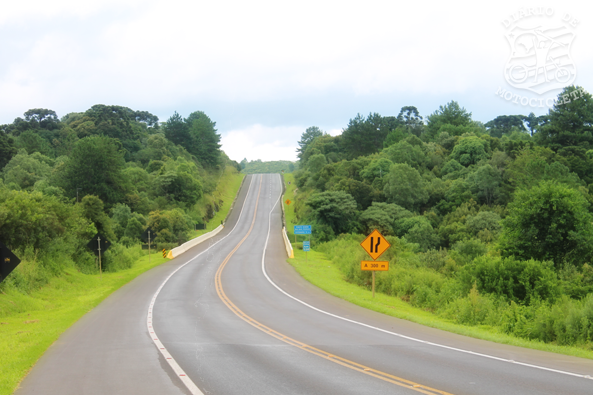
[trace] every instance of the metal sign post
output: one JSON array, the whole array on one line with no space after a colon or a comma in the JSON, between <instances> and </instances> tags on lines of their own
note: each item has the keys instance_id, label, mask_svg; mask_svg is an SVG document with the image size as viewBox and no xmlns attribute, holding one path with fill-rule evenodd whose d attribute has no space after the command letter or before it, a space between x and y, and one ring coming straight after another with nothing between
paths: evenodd
<instances>
[{"instance_id":1,"label":"metal sign post","mask_svg":"<svg viewBox=\"0 0 593 395\"><path fill-rule=\"evenodd\" d=\"M101 254L101 240L100 235L97 239L98 245L98 257L100 273L100 278L102 281L102 271Z\"/></svg>"},{"instance_id":2,"label":"metal sign post","mask_svg":"<svg viewBox=\"0 0 593 395\"><path fill-rule=\"evenodd\" d=\"M374 230L360 245L371 257L374 261L361 261L361 270L367 270L372 271L372 297L375 298L375 271L385 271L389 269L389 262L383 261L375 261L381 255L391 246L380 232Z\"/></svg>"},{"instance_id":3,"label":"metal sign post","mask_svg":"<svg viewBox=\"0 0 593 395\"><path fill-rule=\"evenodd\" d=\"M151 239L150 234L150 228L148 231L148 249L149 255L148 253L149 257L149 267L150 265L150 257L151 259L150 255L151 251L150 250Z\"/></svg>"},{"instance_id":4,"label":"metal sign post","mask_svg":"<svg viewBox=\"0 0 593 395\"><path fill-rule=\"evenodd\" d=\"M100 277L102 280L102 267L101 252L105 252L109 248L111 244L105 237L101 237L98 232L91 240L87 245L98 257L98 261L100 273Z\"/></svg>"},{"instance_id":5,"label":"metal sign post","mask_svg":"<svg viewBox=\"0 0 593 395\"><path fill-rule=\"evenodd\" d=\"M308 251L310 251L310 241L304 241L303 244L303 251L307 252L306 253L306 262L308 262Z\"/></svg>"}]
</instances>

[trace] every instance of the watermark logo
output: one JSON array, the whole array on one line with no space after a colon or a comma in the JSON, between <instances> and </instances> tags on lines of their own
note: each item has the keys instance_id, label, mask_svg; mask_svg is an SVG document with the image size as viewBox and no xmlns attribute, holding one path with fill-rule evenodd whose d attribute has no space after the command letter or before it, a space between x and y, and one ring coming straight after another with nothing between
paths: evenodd
<instances>
[{"instance_id":1,"label":"watermark logo","mask_svg":"<svg viewBox=\"0 0 593 395\"><path fill-rule=\"evenodd\" d=\"M541 95L555 90L559 90L573 83L576 77L576 66L571 55L571 50L576 34L575 29L580 22L568 13L561 14L548 7L536 7L534 8L522 8L505 18L502 23L505 28L505 34L510 50L509 57L504 67L504 76L508 84L517 90L525 91L518 93L499 88L496 94L505 99L515 98L515 103L539 108L548 98Z\"/></svg>"}]
</instances>

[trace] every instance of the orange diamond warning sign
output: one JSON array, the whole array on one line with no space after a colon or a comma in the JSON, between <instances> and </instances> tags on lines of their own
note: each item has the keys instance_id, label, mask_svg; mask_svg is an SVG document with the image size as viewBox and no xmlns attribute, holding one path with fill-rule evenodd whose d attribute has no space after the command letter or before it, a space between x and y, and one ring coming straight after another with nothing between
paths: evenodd
<instances>
[{"instance_id":1,"label":"orange diamond warning sign","mask_svg":"<svg viewBox=\"0 0 593 395\"><path fill-rule=\"evenodd\" d=\"M385 239L381 233L375 230L360 244L367 253L375 260L380 256L391 246Z\"/></svg>"}]
</instances>

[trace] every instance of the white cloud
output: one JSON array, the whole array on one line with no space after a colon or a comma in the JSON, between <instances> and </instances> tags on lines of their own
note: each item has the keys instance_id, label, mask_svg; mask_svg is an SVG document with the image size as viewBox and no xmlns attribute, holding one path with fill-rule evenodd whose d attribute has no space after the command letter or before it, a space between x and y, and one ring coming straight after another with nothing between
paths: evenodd
<instances>
[{"instance_id":1,"label":"white cloud","mask_svg":"<svg viewBox=\"0 0 593 395\"><path fill-rule=\"evenodd\" d=\"M293 126L291 127L268 127L260 124L256 124L245 128L232 130L222 133L221 143L222 149L230 158L239 162L245 157L250 161L260 159L264 161L281 160L289 160L296 161L296 156L297 142L305 129L306 128Z\"/></svg>"},{"instance_id":2,"label":"white cloud","mask_svg":"<svg viewBox=\"0 0 593 395\"><path fill-rule=\"evenodd\" d=\"M376 103L381 103L386 115L396 115L402 105L415 105L427 115L450 100L457 100L470 111L493 116L524 111L493 95L499 85L504 85L503 68L509 55L502 20L521 6L509 0L471 7L465 2L397 2L390 0L374 0L365 2L308 0L292 3L264 0L187 1L93 0L83 2L71 0L43 1L24 0L3 5L0 19L0 123L10 122L29 108L39 107L55 109L61 116L70 111L83 111L95 103L118 104L159 114L169 114L189 108L217 113L215 121L228 129L247 130L257 123L269 125L271 152L296 144L304 127L290 142L274 138L274 125L317 125L340 131L356 113L381 112ZM592 4L580 1L568 0L560 4L551 4L560 13L565 11L581 17L573 52L578 72L577 82L593 92L593 77L588 71L593 65L593 55L589 52L593 38ZM269 103L275 103L274 122L267 120L270 115ZM248 110L251 118L243 119Z\"/></svg>"}]
</instances>

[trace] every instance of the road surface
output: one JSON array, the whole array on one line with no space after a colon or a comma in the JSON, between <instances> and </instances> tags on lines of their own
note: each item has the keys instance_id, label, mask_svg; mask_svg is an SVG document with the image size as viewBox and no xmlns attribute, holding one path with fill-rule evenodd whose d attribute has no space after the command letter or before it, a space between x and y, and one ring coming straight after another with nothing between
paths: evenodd
<instances>
[{"instance_id":1,"label":"road surface","mask_svg":"<svg viewBox=\"0 0 593 395\"><path fill-rule=\"evenodd\" d=\"M593 361L492 343L452 334L369 311L331 296L303 280L287 263L281 232L281 178L277 175L254 175L246 178L224 230L213 239L142 275L116 292L67 331L45 354L22 383L16 394L222 394L497 394L593 394Z\"/></svg>"}]
</instances>

